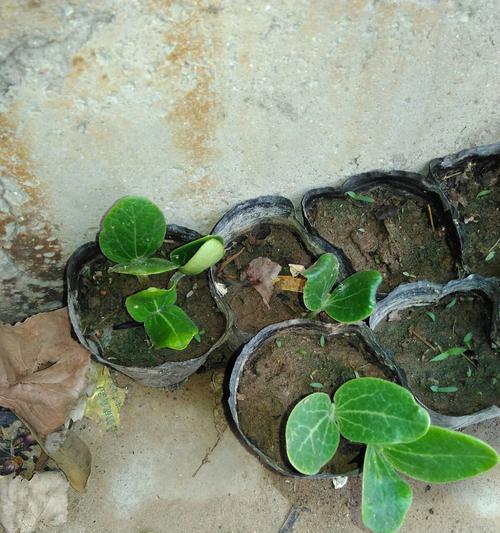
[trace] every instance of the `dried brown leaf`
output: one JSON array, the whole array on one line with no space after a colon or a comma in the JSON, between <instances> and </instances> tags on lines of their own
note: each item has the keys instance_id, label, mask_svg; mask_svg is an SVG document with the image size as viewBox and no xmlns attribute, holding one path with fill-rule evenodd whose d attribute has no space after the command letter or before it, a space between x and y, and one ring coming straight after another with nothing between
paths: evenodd
<instances>
[{"instance_id":1,"label":"dried brown leaf","mask_svg":"<svg viewBox=\"0 0 500 533\"><path fill-rule=\"evenodd\" d=\"M91 364L89 353L71 337L71 331L66 308L39 314L13 326L7 325L0 327L0 405L10 409L33 429L41 439L59 429L66 421L73 407L88 387L88 375Z\"/></svg>"},{"instance_id":2,"label":"dried brown leaf","mask_svg":"<svg viewBox=\"0 0 500 533\"><path fill-rule=\"evenodd\" d=\"M268 258L264 257L258 257L251 261L247 267L245 273L247 279L259 293L268 309L270 308L269 304L274 288L274 280L278 275L281 270L281 266Z\"/></svg>"}]
</instances>

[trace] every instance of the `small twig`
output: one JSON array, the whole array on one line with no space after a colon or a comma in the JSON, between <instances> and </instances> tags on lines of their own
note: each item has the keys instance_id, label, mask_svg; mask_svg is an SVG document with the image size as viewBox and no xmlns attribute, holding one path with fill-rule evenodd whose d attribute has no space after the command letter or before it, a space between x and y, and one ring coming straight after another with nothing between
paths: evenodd
<instances>
[{"instance_id":1,"label":"small twig","mask_svg":"<svg viewBox=\"0 0 500 533\"><path fill-rule=\"evenodd\" d=\"M237 259L240 254L245 250L245 247L242 247L239 251L230 256L224 261L221 264L218 270L218 274L221 274L228 265L236 259Z\"/></svg>"},{"instance_id":2,"label":"small twig","mask_svg":"<svg viewBox=\"0 0 500 533\"><path fill-rule=\"evenodd\" d=\"M476 364L467 356L464 354L462 354L462 358L463 356L473 367L477 369L478 368Z\"/></svg>"},{"instance_id":3,"label":"small twig","mask_svg":"<svg viewBox=\"0 0 500 533\"><path fill-rule=\"evenodd\" d=\"M432 210L430 204L427 204L428 214L429 212L429 217L432 229L435 234L436 232L436 230L433 218Z\"/></svg>"},{"instance_id":4,"label":"small twig","mask_svg":"<svg viewBox=\"0 0 500 533\"><path fill-rule=\"evenodd\" d=\"M203 466L209 462L209 458L211 454L217 446L219 443L225 430L225 428L218 436L213 446L207 451L200 464L197 468L192 475L192 478L194 478Z\"/></svg>"},{"instance_id":5,"label":"small twig","mask_svg":"<svg viewBox=\"0 0 500 533\"><path fill-rule=\"evenodd\" d=\"M438 349L434 346L421 335L413 329L413 326L410 326L408 332L414 336L422 342L427 346L434 351L438 351Z\"/></svg>"}]
</instances>

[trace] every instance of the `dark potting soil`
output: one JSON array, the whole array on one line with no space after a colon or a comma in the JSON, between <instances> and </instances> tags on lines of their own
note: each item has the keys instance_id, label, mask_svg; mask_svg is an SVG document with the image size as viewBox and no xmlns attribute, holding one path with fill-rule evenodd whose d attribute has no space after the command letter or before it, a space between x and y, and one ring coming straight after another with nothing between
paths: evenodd
<instances>
[{"instance_id":1,"label":"dark potting soil","mask_svg":"<svg viewBox=\"0 0 500 533\"><path fill-rule=\"evenodd\" d=\"M491 306L481 295L449 297L437 305L412 308L389 315L392 320L384 322L378 325L376 332L381 344L393 352L395 361L404 369L411 389L418 398L428 407L443 414L456 416L470 414L493 405L500 405L500 354L491 348L489 333L491 318ZM442 361L433 362L429 360L452 347L467 347L463 339L468 333L472 333L472 349L468 349L463 355L451 356ZM447 387L457 387L457 392L433 392L430 386ZM427 313L434 313L435 322Z\"/></svg>"},{"instance_id":2,"label":"dark potting soil","mask_svg":"<svg viewBox=\"0 0 500 533\"><path fill-rule=\"evenodd\" d=\"M126 297L148 287L166 288L172 272L150 276L148 281L143 285L136 276L107 272L113 263L101 256L83 269L79 279L80 312L82 324L83 334L100 345L102 356L111 362L125 366L152 367L174 361L184 361L201 356L223 335L225 327L225 320L211 295L206 272L196 276L182 278L177 286L177 305L181 307L204 334L200 335L200 343L193 339L187 349L180 351L168 349L157 349L152 346L142 325L138 327L113 330L113 325L133 321L125 307ZM169 251L181 244L167 240L157 256L166 258Z\"/></svg>"},{"instance_id":3,"label":"dark potting soil","mask_svg":"<svg viewBox=\"0 0 500 533\"><path fill-rule=\"evenodd\" d=\"M339 336L326 339L323 348L320 343L321 335L298 327L293 332L289 331L280 333L263 343L254 358L247 366L241 376L237 393L239 419L242 430L251 442L282 467L287 464L284 433L286 421L291 411L298 401L310 393L320 390L332 395L341 384L351 379L368 376L392 379L391 375L379 365L376 359L355 335ZM324 467L323 471L341 474L353 471L362 462L364 447L342 439L338 451L330 463ZM320 389L312 388L310 383L319 383L324 386Z\"/></svg>"},{"instance_id":4,"label":"dark potting soil","mask_svg":"<svg viewBox=\"0 0 500 533\"><path fill-rule=\"evenodd\" d=\"M238 239L227 253L226 258L239 254L223 268L219 267L217 279L227 287L228 291L225 297L236 316L236 325L240 330L250 333L255 333L267 325L294 318L302 317L307 311L302 302L302 293L275 290L267 307L261 296L245 277L245 271L252 260L261 257L268 258L283 267L279 275L290 275L289 264L301 264L307 268L314 262L314 258L307 252L299 237L290 229L281 225L259 224L248 233Z\"/></svg>"},{"instance_id":5,"label":"dark potting soil","mask_svg":"<svg viewBox=\"0 0 500 533\"><path fill-rule=\"evenodd\" d=\"M446 240L444 228L439 227L436 215L432 216L436 231L432 227L427 206L424 201L400 197L381 187L376 187L365 194L375 199L372 204L349 199L319 198L312 203L309 216L311 223L324 238L344 251L356 271L369 269L378 270L384 278L379 291L387 292L403 282L425 279L437 282L446 282L455 277L454 258Z\"/></svg>"},{"instance_id":6,"label":"dark potting soil","mask_svg":"<svg viewBox=\"0 0 500 533\"><path fill-rule=\"evenodd\" d=\"M482 165L469 161L461 171L454 170L442 177L442 187L448 195L451 201L461 214L465 225L464 252L465 260L471 271L487 277L491 276L500 277L500 158L495 166L490 166L486 168Z\"/></svg>"}]
</instances>

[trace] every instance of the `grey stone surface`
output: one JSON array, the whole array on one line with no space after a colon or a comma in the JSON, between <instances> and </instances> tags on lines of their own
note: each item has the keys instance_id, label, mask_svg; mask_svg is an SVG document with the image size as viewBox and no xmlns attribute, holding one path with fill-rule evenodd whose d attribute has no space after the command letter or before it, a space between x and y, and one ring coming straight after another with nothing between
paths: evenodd
<instances>
[{"instance_id":1,"label":"grey stone surface","mask_svg":"<svg viewBox=\"0 0 500 533\"><path fill-rule=\"evenodd\" d=\"M0 318L10 322L59 301L63 262L77 245L93 238L104 210L123 194L144 194L160 203L168 220L205 232L234 202L261 194L282 193L297 201L307 188L336 183L352 173L378 168L420 170L430 158L472 146L499 141L500 108L498 104L500 23L498 0L433 1L345 0L275 0L266 2L235 0L3 0L0 4L0 243L3 249L0 258Z\"/></svg>"}]
</instances>

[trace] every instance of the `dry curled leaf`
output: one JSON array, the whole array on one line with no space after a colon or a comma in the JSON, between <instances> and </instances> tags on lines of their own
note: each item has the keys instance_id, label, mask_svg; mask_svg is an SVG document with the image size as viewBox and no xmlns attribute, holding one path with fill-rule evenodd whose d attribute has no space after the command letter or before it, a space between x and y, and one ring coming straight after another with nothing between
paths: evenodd
<instances>
[{"instance_id":1,"label":"dry curled leaf","mask_svg":"<svg viewBox=\"0 0 500 533\"><path fill-rule=\"evenodd\" d=\"M71 337L71 330L65 307L56 311L38 314L14 326L6 325L0 327L0 405L12 410L15 414L29 425L42 440L48 435L59 429L66 421L72 409L87 388L91 362L89 354L82 346Z\"/></svg>"},{"instance_id":2,"label":"dry curled leaf","mask_svg":"<svg viewBox=\"0 0 500 533\"><path fill-rule=\"evenodd\" d=\"M288 264L291 276L295 278L295 277L303 275L306 269L304 265L300 264Z\"/></svg>"},{"instance_id":3,"label":"dry curled leaf","mask_svg":"<svg viewBox=\"0 0 500 533\"><path fill-rule=\"evenodd\" d=\"M269 302L272 296L274 285L274 280L278 275L281 270L281 266L268 258L264 257L258 257L251 261L247 267L245 273L247 279L260 294L267 308L270 309Z\"/></svg>"}]
</instances>

